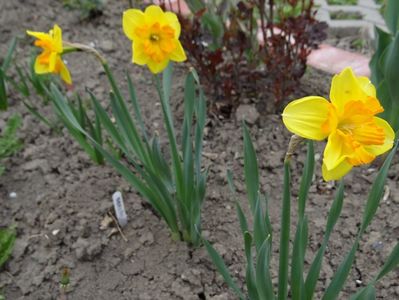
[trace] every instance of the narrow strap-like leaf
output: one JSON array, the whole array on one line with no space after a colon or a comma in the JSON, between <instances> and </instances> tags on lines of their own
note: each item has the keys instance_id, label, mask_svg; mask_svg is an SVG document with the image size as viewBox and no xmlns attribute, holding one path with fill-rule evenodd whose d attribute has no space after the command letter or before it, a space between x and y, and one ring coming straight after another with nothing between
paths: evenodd
<instances>
[{"instance_id":1,"label":"narrow strap-like leaf","mask_svg":"<svg viewBox=\"0 0 399 300\"><path fill-rule=\"evenodd\" d=\"M197 181L199 179L201 172L201 164L203 144L203 137L205 124L206 114L206 102L204 94L200 85L199 88L199 97L195 107L196 124L195 131L195 165Z\"/></svg>"},{"instance_id":2,"label":"narrow strap-like leaf","mask_svg":"<svg viewBox=\"0 0 399 300\"><path fill-rule=\"evenodd\" d=\"M148 136L146 131L144 122L142 116L139 104L138 103L135 88L132 82L130 75L127 73L126 74L128 82L128 86L130 98L137 120L139 123L143 137L148 141Z\"/></svg>"},{"instance_id":3,"label":"narrow strap-like leaf","mask_svg":"<svg viewBox=\"0 0 399 300\"><path fill-rule=\"evenodd\" d=\"M372 220L378 208L379 204L384 192L384 188L386 179L392 159L396 152L398 146L398 142L396 142L395 145L385 160L383 165L378 173L376 178L373 183L367 199L366 206L363 216L363 219L360 231L361 235L366 229Z\"/></svg>"},{"instance_id":4,"label":"narrow strap-like leaf","mask_svg":"<svg viewBox=\"0 0 399 300\"><path fill-rule=\"evenodd\" d=\"M284 174L283 195L283 199L281 212L281 224L279 256L279 271L278 280L279 284L278 289L278 299L283 300L287 299L288 281L289 252L290 228L291 199L290 182L290 165L288 159L284 163Z\"/></svg>"},{"instance_id":5,"label":"narrow strap-like leaf","mask_svg":"<svg viewBox=\"0 0 399 300\"><path fill-rule=\"evenodd\" d=\"M262 245L265 239L269 236L269 232L267 232L265 222L263 211L263 208L260 202L260 201L259 197L256 201L254 215L254 227L253 231L254 235L254 240L257 252L259 252Z\"/></svg>"},{"instance_id":6,"label":"narrow strap-like leaf","mask_svg":"<svg viewBox=\"0 0 399 300\"><path fill-rule=\"evenodd\" d=\"M376 281L380 280L380 279L399 265L399 244L398 242L385 262L383 266L376 277Z\"/></svg>"},{"instance_id":7,"label":"narrow strap-like leaf","mask_svg":"<svg viewBox=\"0 0 399 300\"><path fill-rule=\"evenodd\" d=\"M297 230L293 246L292 260L291 269L291 288L292 300L301 300L305 299L305 291L303 273L304 258L307 244L308 233L307 222L307 217L301 220L297 226Z\"/></svg>"},{"instance_id":8,"label":"narrow strap-like leaf","mask_svg":"<svg viewBox=\"0 0 399 300\"><path fill-rule=\"evenodd\" d=\"M11 228L10 229L6 228L8 229L0 229L0 268L7 261L10 256L12 252L16 237L16 234L15 229Z\"/></svg>"},{"instance_id":9,"label":"narrow strap-like leaf","mask_svg":"<svg viewBox=\"0 0 399 300\"><path fill-rule=\"evenodd\" d=\"M323 241L310 267L305 283L305 299L309 300L313 299L313 296L317 282L320 272L325 251L332 231L341 213L342 209L343 202L344 196L344 185L343 181L341 181L330 209L327 221L326 228L324 236Z\"/></svg>"},{"instance_id":10,"label":"narrow strap-like leaf","mask_svg":"<svg viewBox=\"0 0 399 300\"><path fill-rule=\"evenodd\" d=\"M142 139L128 111L128 109L122 98L120 99L111 91L110 96L112 109L120 132L125 138L125 144L129 146L133 153L144 163L151 167L151 163L145 150Z\"/></svg>"},{"instance_id":11,"label":"narrow strap-like leaf","mask_svg":"<svg viewBox=\"0 0 399 300\"><path fill-rule=\"evenodd\" d=\"M373 218L376 212L383 194L385 182L392 159L396 152L398 142L397 142L387 157L376 178L371 188L367 201L365 210L363 216L363 220L357 236L352 248L338 268L338 269L329 285L323 298L323 300L335 300L338 296L348 276L355 257L355 254L362 235Z\"/></svg>"},{"instance_id":12,"label":"narrow strap-like leaf","mask_svg":"<svg viewBox=\"0 0 399 300\"><path fill-rule=\"evenodd\" d=\"M210 256L212 261L216 267L219 272L223 277L228 286L233 290L240 299L240 300L244 300L246 299L244 295L240 289L238 287L232 278L222 258L208 241L204 240L203 241L203 242Z\"/></svg>"},{"instance_id":13,"label":"narrow strap-like leaf","mask_svg":"<svg viewBox=\"0 0 399 300\"><path fill-rule=\"evenodd\" d=\"M169 63L166 69L163 71L162 76L162 88L164 97L166 102L169 102L170 98L172 84L173 68L173 62L169 62Z\"/></svg>"},{"instance_id":14,"label":"narrow strap-like leaf","mask_svg":"<svg viewBox=\"0 0 399 300\"><path fill-rule=\"evenodd\" d=\"M271 300L275 299L274 291L273 290L273 286L270 273L269 263L269 259L270 255L269 250L271 249L270 242L269 238L266 238L261 246L259 251L257 255L256 274L256 280L259 296L260 294L260 299Z\"/></svg>"},{"instance_id":15,"label":"narrow strap-like leaf","mask_svg":"<svg viewBox=\"0 0 399 300\"><path fill-rule=\"evenodd\" d=\"M254 214L256 204L259 194L259 174L256 153L248 130L244 122L243 126L244 144L244 165L245 179L248 199L252 213Z\"/></svg>"},{"instance_id":16,"label":"narrow strap-like leaf","mask_svg":"<svg viewBox=\"0 0 399 300\"><path fill-rule=\"evenodd\" d=\"M0 110L7 110L8 106L8 101L7 97L6 88L5 76L4 72L0 67Z\"/></svg>"},{"instance_id":17,"label":"narrow strap-like leaf","mask_svg":"<svg viewBox=\"0 0 399 300\"><path fill-rule=\"evenodd\" d=\"M239 220L240 226L241 231L243 235L244 236L247 231L248 233L248 225L247 220L245 216L239 203L237 201L236 203L236 209Z\"/></svg>"},{"instance_id":18,"label":"narrow strap-like leaf","mask_svg":"<svg viewBox=\"0 0 399 300\"><path fill-rule=\"evenodd\" d=\"M249 298L249 299L254 300L260 300L258 292L254 264L252 254L252 237L250 233L245 231L244 236L244 242L246 259L247 263L246 270L246 282Z\"/></svg>"},{"instance_id":19,"label":"narrow strap-like leaf","mask_svg":"<svg viewBox=\"0 0 399 300\"><path fill-rule=\"evenodd\" d=\"M399 29L399 2L396 0L387 0L386 2L385 15L384 14L386 24L389 29L394 36L396 33Z\"/></svg>"},{"instance_id":20,"label":"narrow strap-like leaf","mask_svg":"<svg viewBox=\"0 0 399 300\"><path fill-rule=\"evenodd\" d=\"M307 143L308 145L307 156L303 170L300 187L299 193L298 204L298 219L301 220L303 219L309 190L312 180L314 172L315 161L314 158L314 153L313 142L309 140Z\"/></svg>"},{"instance_id":21,"label":"narrow strap-like leaf","mask_svg":"<svg viewBox=\"0 0 399 300\"><path fill-rule=\"evenodd\" d=\"M175 179L177 195L180 200L184 194L183 175L180 159L177 147L176 137L174 128L173 121L170 109L169 98L162 89L160 84L159 77L155 76L155 81L157 90L161 101L161 105L164 119L164 121L167 132L172 159L174 175ZM170 70L167 68L167 73Z\"/></svg>"},{"instance_id":22,"label":"narrow strap-like leaf","mask_svg":"<svg viewBox=\"0 0 399 300\"><path fill-rule=\"evenodd\" d=\"M8 69L10 65L12 58L14 52L16 47L17 42L17 38L15 37L13 37L8 48L6 55L4 58L1 68L4 72L5 74Z\"/></svg>"},{"instance_id":23,"label":"narrow strap-like leaf","mask_svg":"<svg viewBox=\"0 0 399 300\"><path fill-rule=\"evenodd\" d=\"M333 300L337 299L348 276L354 261L356 252L359 244L359 240L357 237L351 249L339 266L335 273L333 278L328 286L322 299L325 300Z\"/></svg>"},{"instance_id":24,"label":"narrow strap-like leaf","mask_svg":"<svg viewBox=\"0 0 399 300\"><path fill-rule=\"evenodd\" d=\"M376 298L376 291L374 286L372 285L368 285L362 289L357 293L350 298L350 300L375 300Z\"/></svg>"},{"instance_id":25,"label":"narrow strap-like leaf","mask_svg":"<svg viewBox=\"0 0 399 300\"><path fill-rule=\"evenodd\" d=\"M126 154L128 154L128 151L126 146L119 132L112 122L104 108L101 105L98 100L93 93L89 92L94 108L95 113L98 117L106 130L111 137L114 143Z\"/></svg>"}]
</instances>

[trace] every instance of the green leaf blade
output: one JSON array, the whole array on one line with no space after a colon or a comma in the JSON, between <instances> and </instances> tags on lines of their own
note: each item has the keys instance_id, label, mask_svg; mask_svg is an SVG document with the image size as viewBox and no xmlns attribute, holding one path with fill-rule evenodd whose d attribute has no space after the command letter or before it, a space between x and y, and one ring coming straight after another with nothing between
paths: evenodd
<instances>
[{"instance_id":1,"label":"green leaf blade","mask_svg":"<svg viewBox=\"0 0 399 300\"><path fill-rule=\"evenodd\" d=\"M259 197L259 173L257 159L255 150L247 127L244 123L243 127L244 143L244 171L247 193L247 194L251 210L254 214L257 200Z\"/></svg>"}]
</instances>

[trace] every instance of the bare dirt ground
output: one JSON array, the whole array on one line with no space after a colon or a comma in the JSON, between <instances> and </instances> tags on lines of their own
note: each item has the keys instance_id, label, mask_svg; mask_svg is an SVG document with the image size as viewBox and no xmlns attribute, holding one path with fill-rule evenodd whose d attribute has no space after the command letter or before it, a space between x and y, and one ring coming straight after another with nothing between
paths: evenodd
<instances>
[{"instance_id":1,"label":"bare dirt ground","mask_svg":"<svg viewBox=\"0 0 399 300\"><path fill-rule=\"evenodd\" d=\"M64 299L59 284L63 267L69 268L71 281L66 297L75 300L108 299L188 299L236 299L215 270L204 248L190 249L183 243L173 242L165 225L135 191L109 166L95 166L66 132L59 134L50 130L27 112L16 95L12 95L10 111L0 114L0 126L15 111L23 115L23 127L19 134L24 143L24 149L5 162L8 171L0 178L0 226L16 224L18 234L15 248L11 259L0 272L0 288L8 299ZM131 46L121 30L121 14L128 6L127 1L109 1L102 16L90 21L80 21L78 12L65 10L61 1L47 0L24 0L12 1L0 0L0 56L4 55L9 41L17 34L23 36L26 29L46 31L56 22L64 29L64 39L77 42L92 43L107 56L121 86L126 87L123 71L128 70L134 80L148 127L162 131L161 111L147 70L131 64ZM209 120L204 149L208 154L203 163L210 168L207 197L203 210L203 234L216 245L240 285L244 285L245 267L242 240L232 198L226 183L226 169L233 169L242 207L247 207L243 177L242 137L240 123L233 119L225 121ZM390 195L381 204L375 220L369 228L361 244L356 261L340 299L347 299L358 287L368 283L399 238L399 198L398 189L399 163L396 158L389 174ZM261 174L262 189L270 195L271 220L276 234L279 230L282 174L282 161L290 135L283 126L279 115L263 115L261 111L261 118L250 128L257 150ZM344 255L350 248L355 237L370 184L376 173L377 164L357 169L345 178L346 194L342 216L331 239L318 287L319 295L327 285ZM306 264L310 263L322 239L327 214L333 198L335 185L323 182L320 175L320 163L323 145L318 143L316 150L318 159L316 176L309 197L307 212L309 219L309 250L306 255ZM109 86L101 69L92 58L79 54L70 54L67 58L76 89L82 91L87 86L106 103ZM122 191L129 219L128 225L123 229L128 241L124 241L119 234L109 236L110 229L100 230L101 222L111 208L111 194L117 190ZM328 96L330 75L309 69L293 98L310 94ZM399 299L398 269L383 279L378 286L378 299ZM182 66L175 73L173 107L177 123L182 121L182 85L187 66ZM299 178L305 155L303 146L293 160L293 229L295 225L295 212ZM30 50L28 43L23 43L17 56L29 56ZM43 106L43 112L51 118L52 108ZM8 197L11 192L16 192L17 198ZM277 263L273 259L272 266L276 271ZM279 250L274 246L275 259Z\"/></svg>"}]
</instances>

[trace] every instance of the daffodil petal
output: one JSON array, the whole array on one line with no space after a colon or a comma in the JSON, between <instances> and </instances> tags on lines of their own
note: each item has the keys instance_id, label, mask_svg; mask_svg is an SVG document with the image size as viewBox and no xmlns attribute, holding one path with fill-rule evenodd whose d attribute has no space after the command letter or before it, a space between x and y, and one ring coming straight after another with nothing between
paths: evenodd
<instances>
[{"instance_id":1,"label":"daffodil petal","mask_svg":"<svg viewBox=\"0 0 399 300\"><path fill-rule=\"evenodd\" d=\"M187 58L184 50L179 40L176 41L176 46L172 53L170 55L170 59L177 62L182 62L186 60Z\"/></svg>"},{"instance_id":2,"label":"daffodil petal","mask_svg":"<svg viewBox=\"0 0 399 300\"><path fill-rule=\"evenodd\" d=\"M344 160L335 167L336 168L331 169L327 169L326 165L323 162L322 169L322 175L324 180L326 181L335 180L339 180L351 170L353 166Z\"/></svg>"},{"instance_id":3,"label":"daffodil petal","mask_svg":"<svg viewBox=\"0 0 399 300\"><path fill-rule=\"evenodd\" d=\"M135 32L136 28L141 25L145 24L145 20L144 13L141 11L137 9L127 9L123 14L122 22L123 24L123 30L125 34L130 40L134 40L137 36Z\"/></svg>"},{"instance_id":4,"label":"daffodil petal","mask_svg":"<svg viewBox=\"0 0 399 300\"><path fill-rule=\"evenodd\" d=\"M378 117L374 117L376 124L380 127L384 129L385 137L385 139L384 144L380 145L369 145L364 147L366 150L376 156L380 155L388 151L393 147L395 136L395 134L391 126L384 120Z\"/></svg>"},{"instance_id":5,"label":"daffodil petal","mask_svg":"<svg viewBox=\"0 0 399 300\"><path fill-rule=\"evenodd\" d=\"M49 34L43 32L39 32L31 31L27 30L26 33L31 36L41 40L46 40L50 39L50 38Z\"/></svg>"},{"instance_id":6,"label":"daffodil petal","mask_svg":"<svg viewBox=\"0 0 399 300\"><path fill-rule=\"evenodd\" d=\"M322 131L323 124L327 121L331 104L325 98L314 96L309 96L291 102L287 105L282 114L283 121L288 130L295 134L304 138L315 140L324 140L328 135L328 133Z\"/></svg>"},{"instance_id":7,"label":"daffodil petal","mask_svg":"<svg viewBox=\"0 0 399 300\"><path fill-rule=\"evenodd\" d=\"M164 14L165 24L162 25L168 25L172 27L174 31L175 35L175 38L178 39L180 35L181 29L181 27L178 19L176 15L177 14L175 14L171 12L165 12Z\"/></svg>"},{"instance_id":8,"label":"daffodil petal","mask_svg":"<svg viewBox=\"0 0 399 300\"><path fill-rule=\"evenodd\" d=\"M346 68L339 74L334 76L332 80L331 88L330 93L330 100L341 113L345 109L345 104L351 101L361 101L365 103L370 104L373 111L379 112L383 111L378 101L375 97L375 89L368 79L364 77L356 77L351 68Z\"/></svg>"},{"instance_id":9,"label":"daffodil petal","mask_svg":"<svg viewBox=\"0 0 399 300\"><path fill-rule=\"evenodd\" d=\"M34 68L35 73L38 74L43 74L48 73L50 72L48 64L44 64L40 63L40 60L38 56L35 61Z\"/></svg>"},{"instance_id":10,"label":"daffodil petal","mask_svg":"<svg viewBox=\"0 0 399 300\"><path fill-rule=\"evenodd\" d=\"M159 73L164 70L167 66L169 62L169 60L165 60L160 62L151 61L151 60L147 62L147 64L151 72L155 74Z\"/></svg>"},{"instance_id":11,"label":"daffodil petal","mask_svg":"<svg viewBox=\"0 0 399 300\"><path fill-rule=\"evenodd\" d=\"M362 76L358 76L357 79L361 88L365 94L373 98L376 98L376 89L374 85L373 85L368 77Z\"/></svg>"},{"instance_id":12,"label":"daffodil petal","mask_svg":"<svg viewBox=\"0 0 399 300\"><path fill-rule=\"evenodd\" d=\"M63 62L61 58L59 63L60 65L60 76L62 80L68 84L72 84L72 81L70 73L64 62Z\"/></svg>"},{"instance_id":13,"label":"daffodil petal","mask_svg":"<svg viewBox=\"0 0 399 300\"><path fill-rule=\"evenodd\" d=\"M50 72L54 72L56 69L57 64L60 59L59 55L55 52L51 52L50 56L49 57L49 70Z\"/></svg>"},{"instance_id":14,"label":"daffodil petal","mask_svg":"<svg viewBox=\"0 0 399 300\"><path fill-rule=\"evenodd\" d=\"M148 58L144 51L143 52L143 47L141 43L137 42L133 42L132 47L133 56L132 57L132 62L137 64L139 65L143 65L147 64Z\"/></svg>"},{"instance_id":15,"label":"daffodil petal","mask_svg":"<svg viewBox=\"0 0 399 300\"><path fill-rule=\"evenodd\" d=\"M61 53L62 53L63 49L62 38L62 31L60 27L56 24L55 24L53 28L53 44L54 42L56 52Z\"/></svg>"},{"instance_id":16,"label":"daffodil petal","mask_svg":"<svg viewBox=\"0 0 399 300\"><path fill-rule=\"evenodd\" d=\"M343 134L337 131L330 134L328 138L327 144L324 151L323 160L323 165L329 170L335 169L338 165L342 163L342 161L346 160L348 152L345 148L345 140Z\"/></svg>"},{"instance_id":17,"label":"daffodil petal","mask_svg":"<svg viewBox=\"0 0 399 300\"><path fill-rule=\"evenodd\" d=\"M161 24L164 24L165 22L164 12L162 10L159 6L155 5L150 5L145 9L144 14L145 18L148 23L153 23L157 21Z\"/></svg>"}]
</instances>

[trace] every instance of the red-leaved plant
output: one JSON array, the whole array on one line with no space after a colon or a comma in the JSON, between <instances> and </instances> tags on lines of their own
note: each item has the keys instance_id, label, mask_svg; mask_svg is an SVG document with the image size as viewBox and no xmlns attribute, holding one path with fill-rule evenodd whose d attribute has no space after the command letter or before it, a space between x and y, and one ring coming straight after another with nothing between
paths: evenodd
<instances>
[{"instance_id":1,"label":"red-leaved plant","mask_svg":"<svg viewBox=\"0 0 399 300\"><path fill-rule=\"evenodd\" d=\"M267 101L274 97L273 109L277 108L283 99L292 93L299 80L303 76L306 69L306 60L312 49L317 48L321 41L326 38L326 23L316 20L314 0L252 0L232 1L222 0L216 5L200 0L185 0L193 14L189 16L182 14L180 0L178 0L178 14L182 27L182 34L181 39L183 46L189 54L189 60L198 71L204 84L212 95L213 102L209 106L212 112L227 117L243 101L250 99L261 99ZM165 0L160 2L167 10L171 4L169 0ZM264 103L263 107L270 107L270 104Z\"/></svg>"}]
</instances>

